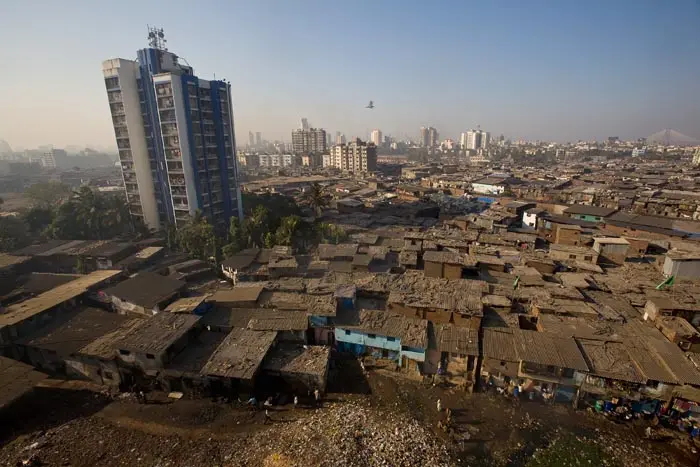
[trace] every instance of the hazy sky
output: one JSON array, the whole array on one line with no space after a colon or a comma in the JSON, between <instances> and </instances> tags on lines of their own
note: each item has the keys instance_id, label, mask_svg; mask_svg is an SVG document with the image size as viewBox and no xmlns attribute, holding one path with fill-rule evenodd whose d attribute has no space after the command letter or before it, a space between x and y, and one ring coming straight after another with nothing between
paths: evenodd
<instances>
[{"instance_id":1,"label":"hazy sky","mask_svg":"<svg viewBox=\"0 0 700 467\"><path fill-rule=\"evenodd\" d=\"M146 24L164 27L170 50L185 58L201 78L227 78L232 82L237 138L246 142L248 131L262 131L264 139L287 139L302 117L307 117L312 125L363 137L374 127L398 137L416 136L420 126L436 126L442 137L458 138L460 132L479 124L485 129L514 138L565 140L601 138L611 135L635 139L668 127L700 138L700 2L696 0L516 0L512 1L310 0L193 1L3 0L0 16L0 137L15 146L86 144L109 146L115 145L101 71L101 60L114 57L135 58L136 50L146 46ZM363 108L371 98L377 106L372 112Z\"/></svg>"}]
</instances>

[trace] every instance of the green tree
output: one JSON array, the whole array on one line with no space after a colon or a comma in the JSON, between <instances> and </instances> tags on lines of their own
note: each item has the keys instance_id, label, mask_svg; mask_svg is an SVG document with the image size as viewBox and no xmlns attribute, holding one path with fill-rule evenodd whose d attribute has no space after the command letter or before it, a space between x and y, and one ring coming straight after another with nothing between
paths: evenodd
<instances>
[{"instance_id":1,"label":"green tree","mask_svg":"<svg viewBox=\"0 0 700 467\"><path fill-rule=\"evenodd\" d=\"M35 234L43 232L46 228L50 226L54 219L55 214L53 209L45 206L35 205L30 208L24 215L25 221L30 232Z\"/></svg>"},{"instance_id":2,"label":"green tree","mask_svg":"<svg viewBox=\"0 0 700 467\"><path fill-rule=\"evenodd\" d=\"M178 244L181 250L198 259L205 260L212 256L216 257L216 254L212 255L217 245L214 229L207 219L197 212L187 224L178 229L177 234Z\"/></svg>"},{"instance_id":3,"label":"green tree","mask_svg":"<svg viewBox=\"0 0 700 467\"><path fill-rule=\"evenodd\" d=\"M310 188L307 194L307 199L310 205L314 210L317 216L320 216L322 212L322 208L328 205L329 200L324 188L318 183L313 183Z\"/></svg>"},{"instance_id":4,"label":"green tree","mask_svg":"<svg viewBox=\"0 0 700 467\"><path fill-rule=\"evenodd\" d=\"M337 225L325 223L316 224L316 232L319 243L323 243L338 244L347 239L347 234L342 228L337 226Z\"/></svg>"},{"instance_id":5,"label":"green tree","mask_svg":"<svg viewBox=\"0 0 700 467\"><path fill-rule=\"evenodd\" d=\"M277 245L293 246L295 239L299 234L302 221L299 216L289 216L282 219L281 223L275 233L275 241Z\"/></svg>"},{"instance_id":6,"label":"green tree","mask_svg":"<svg viewBox=\"0 0 700 467\"><path fill-rule=\"evenodd\" d=\"M244 231L246 235L248 245L254 245L260 247L264 246L266 234L272 230L270 226L270 219L269 212L266 207L258 204L250 216L245 219L244 224Z\"/></svg>"},{"instance_id":7,"label":"green tree","mask_svg":"<svg viewBox=\"0 0 700 467\"><path fill-rule=\"evenodd\" d=\"M228 235L228 243L222 247L222 253L225 258L230 258L246 247L243 230L239 218L234 216L230 220Z\"/></svg>"},{"instance_id":8,"label":"green tree","mask_svg":"<svg viewBox=\"0 0 700 467\"><path fill-rule=\"evenodd\" d=\"M25 247L31 243L31 238L28 233L27 227L24 221L20 218L13 216L7 216L3 217L0 217L0 252L8 252Z\"/></svg>"},{"instance_id":9,"label":"green tree","mask_svg":"<svg viewBox=\"0 0 700 467\"><path fill-rule=\"evenodd\" d=\"M50 181L37 183L29 187L25 192L25 196L32 200L33 204L45 206L54 206L71 197L72 193L70 186L59 182Z\"/></svg>"},{"instance_id":10,"label":"green tree","mask_svg":"<svg viewBox=\"0 0 700 467\"><path fill-rule=\"evenodd\" d=\"M134 227L130 218L125 198L118 196L96 193L88 187L82 187L73 194L71 199L59 205L49 230L50 235L55 238L68 239L78 239L91 240L110 239L120 235L134 232Z\"/></svg>"},{"instance_id":11,"label":"green tree","mask_svg":"<svg viewBox=\"0 0 700 467\"><path fill-rule=\"evenodd\" d=\"M77 274L86 274L86 266L85 261L83 257L79 255L76 259L76 264L75 269Z\"/></svg>"},{"instance_id":12,"label":"green tree","mask_svg":"<svg viewBox=\"0 0 700 467\"><path fill-rule=\"evenodd\" d=\"M275 235L271 232L266 232L264 236L263 245L261 245L265 248L272 248L274 247L276 243L276 239Z\"/></svg>"},{"instance_id":13,"label":"green tree","mask_svg":"<svg viewBox=\"0 0 700 467\"><path fill-rule=\"evenodd\" d=\"M168 223L165 228L166 240L166 244L168 249L172 250L176 250L178 247L178 241L177 230L175 225Z\"/></svg>"}]
</instances>

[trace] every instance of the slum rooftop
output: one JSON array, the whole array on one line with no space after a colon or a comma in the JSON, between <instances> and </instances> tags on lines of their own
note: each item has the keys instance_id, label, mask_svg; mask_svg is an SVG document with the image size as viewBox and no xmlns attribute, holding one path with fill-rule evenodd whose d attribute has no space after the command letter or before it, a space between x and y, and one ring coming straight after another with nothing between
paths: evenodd
<instances>
[{"instance_id":1,"label":"slum rooftop","mask_svg":"<svg viewBox=\"0 0 700 467\"><path fill-rule=\"evenodd\" d=\"M164 352L172 345L196 325L200 318L194 315L162 312L142 320L144 321L139 326L119 339L114 344L118 349L156 355Z\"/></svg>"},{"instance_id":2,"label":"slum rooftop","mask_svg":"<svg viewBox=\"0 0 700 467\"><path fill-rule=\"evenodd\" d=\"M203 375L249 380L253 379L265 356L275 340L278 332L272 331L258 331L235 328L225 338L201 370Z\"/></svg>"},{"instance_id":3,"label":"slum rooftop","mask_svg":"<svg viewBox=\"0 0 700 467\"><path fill-rule=\"evenodd\" d=\"M23 321L43 312L77 297L83 294L93 287L103 283L121 274L123 271L115 270L100 270L80 277L18 304L9 306L4 314L0 314L0 327L12 325Z\"/></svg>"}]
</instances>

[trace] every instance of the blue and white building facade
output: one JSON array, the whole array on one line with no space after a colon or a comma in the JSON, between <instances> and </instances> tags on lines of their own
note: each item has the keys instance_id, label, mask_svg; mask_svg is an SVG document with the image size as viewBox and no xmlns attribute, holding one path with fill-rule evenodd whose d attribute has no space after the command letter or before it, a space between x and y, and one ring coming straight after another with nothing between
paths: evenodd
<instances>
[{"instance_id":1,"label":"blue and white building facade","mask_svg":"<svg viewBox=\"0 0 700 467\"><path fill-rule=\"evenodd\" d=\"M192 68L179 63L177 55L159 48L146 48L137 52L137 60L113 59L103 62L103 70L130 212L133 217L142 219L149 228L160 229L167 225L182 226L197 211L201 211L215 225L226 226L232 216L242 216L242 210L237 168L231 88L227 82L203 80L194 75Z\"/></svg>"}]
</instances>

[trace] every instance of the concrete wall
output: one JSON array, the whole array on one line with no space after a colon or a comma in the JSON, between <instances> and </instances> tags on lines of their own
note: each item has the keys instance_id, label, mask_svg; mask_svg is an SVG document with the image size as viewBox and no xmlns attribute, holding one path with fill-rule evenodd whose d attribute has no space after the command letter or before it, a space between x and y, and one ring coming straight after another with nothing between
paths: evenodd
<instances>
[{"instance_id":1,"label":"concrete wall","mask_svg":"<svg viewBox=\"0 0 700 467\"><path fill-rule=\"evenodd\" d=\"M523 225L529 227L536 228L537 224L537 215L535 214L529 214L526 212L523 213L522 221Z\"/></svg>"},{"instance_id":2,"label":"concrete wall","mask_svg":"<svg viewBox=\"0 0 700 467\"><path fill-rule=\"evenodd\" d=\"M128 136L140 201L143 212L144 220L147 226L152 229L160 229L160 224L154 185L150 164L139 95L137 83L137 77L139 73L138 63L130 60L114 59L103 62L103 72L105 78L118 76L128 132Z\"/></svg>"},{"instance_id":3,"label":"concrete wall","mask_svg":"<svg viewBox=\"0 0 700 467\"><path fill-rule=\"evenodd\" d=\"M352 344L356 344L390 350L397 351L401 351L400 339L386 336L376 335L371 335L358 331L352 330L348 330L341 328L336 328L336 341Z\"/></svg>"}]
</instances>

